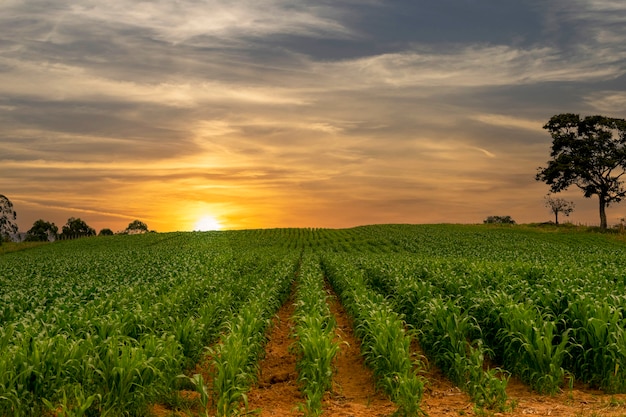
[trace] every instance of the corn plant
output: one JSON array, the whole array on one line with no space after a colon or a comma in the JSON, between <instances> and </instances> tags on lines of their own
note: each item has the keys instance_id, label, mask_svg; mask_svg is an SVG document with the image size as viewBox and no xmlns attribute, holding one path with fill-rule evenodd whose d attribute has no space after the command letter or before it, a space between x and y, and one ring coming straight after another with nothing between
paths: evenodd
<instances>
[{"instance_id":1,"label":"corn plant","mask_svg":"<svg viewBox=\"0 0 626 417\"><path fill-rule=\"evenodd\" d=\"M306 398L304 409L308 415L319 415L322 411L322 401L324 394L332 389L333 361L339 349L338 343L334 341L335 333L335 324L326 301L327 296L324 290L324 284L323 275L317 260L310 256L304 256L297 276L296 303L296 310L294 318L296 325L295 331L296 343L298 380L301 390Z\"/></svg>"},{"instance_id":2,"label":"corn plant","mask_svg":"<svg viewBox=\"0 0 626 417\"><path fill-rule=\"evenodd\" d=\"M196 390L200 395L200 404L205 415L205 417L210 417L210 411L209 409L211 397L210 396L210 388L206 384L202 375L203 374L194 374L193 377L189 378L190 381Z\"/></svg>"},{"instance_id":3,"label":"corn plant","mask_svg":"<svg viewBox=\"0 0 626 417\"><path fill-rule=\"evenodd\" d=\"M460 387L468 393L477 406L502 411L506 409L507 398L506 389L508 377L498 377L497 374L503 374L497 369L484 370L484 359L489 353L480 337L480 326L467 312L463 312L453 301L445 301L436 298L425 302L422 309L417 314L421 315L420 320L414 323L418 328L420 345L425 349L427 354L434 357L436 364Z\"/></svg>"},{"instance_id":4,"label":"corn plant","mask_svg":"<svg viewBox=\"0 0 626 417\"><path fill-rule=\"evenodd\" d=\"M467 392L478 407L501 411L508 409L506 389L508 378L506 374L499 369L485 369L484 360L491 353L482 340L482 333L479 325L469 312L462 309L456 299L445 300L434 287L420 280L409 280L401 277L408 273L404 267L399 267L391 262L387 255L383 261L373 257L358 260L357 264L365 272L367 284L378 292L392 299L397 310L406 314L407 321L417 329L420 345L440 369L463 390ZM462 293L461 285L449 285L446 291L452 291L456 294ZM426 271L422 268L417 272L422 279L429 275L433 277L435 273Z\"/></svg>"},{"instance_id":5,"label":"corn plant","mask_svg":"<svg viewBox=\"0 0 626 417\"><path fill-rule=\"evenodd\" d=\"M43 401L49 409L56 417L82 417L88 415L88 411L94 403L101 401L100 393L87 396L81 385L74 385L71 390L72 394L69 398L66 392L66 388L62 388L62 398L59 405L44 398Z\"/></svg>"},{"instance_id":6,"label":"corn plant","mask_svg":"<svg viewBox=\"0 0 626 417\"><path fill-rule=\"evenodd\" d=\"M258 360L263 351L266 340L266 331L271 322L270 318L284 302L288 295L294 272L294 264L287 260L279 264L265 280L258 283L249 301L226 325L226 333L218 345L210 350L215 371L213 386L216 399L217 414L221 416L231 415L237 411L242 401L247 409L247 392L251 384L258 378Z\"/></svg>"},{"instance_id":7,"label":"corn plant","mask_svg":"<svg viewBox=\"0 0 626 417\"><path fill-rule=\"evenodd\" d=\"M568 354L569 328L559 335L557 331L557 325L549 316L541 315L531 306L519 304L509 304L501 307L498 311L501 322L497 336L498 343L503 347L503 360L505 365L540 393L554 394L564 385L567 374L563 366L565 360Z\"/></svg>"},{"instance_id":8,"label":"corn plant","mask_svg":"<svg viewBox=\"0 0 626 417\"><path fill-rule=\"evenodd\" d=\"M372 369L377 380L377 385L385 391L398 406L397 415L415 416L424 414L420 407L424 384L422 379L415 374L413 370L415 365L411 359L410 345L411 337L405 330L405 324L400 315L395 312L385 298L368 289L361 273L347 262L336 256L325 255L323 259L323 265L330 282L355 323L355 333L361 340L361 349L367 363ZM420 369L423 364L416 364Z\"/></svg>"},{"instance_id":9,"label":"corn plant","mask_svg":"<svg viewBox=\"0 0 626 417\"><path fill-rule=\"evenodd\" d=\"M613 305L606 300L601 301L583 296L569 305L567 317L571 320L573 337L577 343L573 349L572 367L574 371L584 381L611 393L626 392L626 321L622 307Z\"/></svg>"}]
</instances>

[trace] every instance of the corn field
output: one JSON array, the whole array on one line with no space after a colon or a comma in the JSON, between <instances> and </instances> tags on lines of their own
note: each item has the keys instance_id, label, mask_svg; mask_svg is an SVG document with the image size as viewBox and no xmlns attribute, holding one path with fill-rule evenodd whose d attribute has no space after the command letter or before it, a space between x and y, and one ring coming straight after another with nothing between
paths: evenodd
<instances>
[{"instance_id":1,"label":"corn field","mask_svg":"<svg viewBox=\"0 0 626 417\"><path fill-rule=\"evenodd\" d=\"M383 225L344 229L284 229L115 236L63 241L0 255L0 416L148 416L151 404L169 401L179 389L198 390L202 415L234 415L246 409L248 389L255 383L272 316L291 296L295 307L293 335L299 385L304 399L301 408L306 415L323 415L322 398L333 390L334 360L340 345L333 339L335 322L327 303L332 290L352 318L365 361L375 374L377 385L397 406L397 415L424 416L420 402L428 380L423 376L425 367L436 365L481 408L499 412L508 410L507 382L514 375L538 393L553 394L579 381L609 393L626 393L626 245L608 236L574 231L545 231L538 228L443 225ZM211 379L193 373L194 365L205 358L210 358ZM411 347L417 342L426 356L417 356Z\"/></svg>"}]
</instances>

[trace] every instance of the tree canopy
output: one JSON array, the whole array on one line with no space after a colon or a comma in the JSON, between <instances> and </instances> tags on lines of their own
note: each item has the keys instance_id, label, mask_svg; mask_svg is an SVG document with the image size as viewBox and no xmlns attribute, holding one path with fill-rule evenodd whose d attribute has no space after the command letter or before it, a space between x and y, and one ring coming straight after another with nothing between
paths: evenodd
<instances>
[{"instance_id":1,"label":"tree canopy","mask_svg":"<svg viewBox=\"0 0 626 417\"><path fill-rule=\"evenodd\" d=\"M574 185L582 190L586 199L596 194L599 200L600 228L607 228L606 209L610 204L619 202L626 194L622 179L626 165L626 120L601 116L589 116L582 118L576 114L567 113L553 116L543 128L549 131L553 140L550 157L546 168L539 167L535 180L545 182L553 193L557 193Z\"/></svg>"},{"instance_id":2,"label":"tree canopy","mask_svg":"<svg viewBox=\"0 0 626 417\"><path fill-rule=\"evenodd\" d=\"M0 242L12 240L18 232L18 227L16 221L16 212L11 201L4 195L0 194Z\"/></svg>"},{"instance_id":3,"label":"tree canopy","mask_svg":"<svg viewBox=\"0 0 626 417\"><path fill-rule=\"evenodd\" d=\"M28 231L26 235L26 241L48 241L56 239L58 231L58 227L53 223L42 220L44 219L40 219L35 221L32 227Z\"/></svg>"},{"instance_id":4,"label":"tree canopy","mask_svg":"<svg viewBox=\"0 0 626 417\"><path fill-rule=\"evenodd\" d=\"M88 236L92 236L96 235L96 230L88 226L86 222L79 218L70 217L67 222L62 228L62 236L68 238L81 237Z\"/></svg>"},{"instance_id":5,"label":"tree canopy","mask_svg":"<svg viewBox=\"0 0 626 417\"><path fill-rule=\"evenodd\" d=\"M129 224L126 229L125 232L130 234L135 233L144 233L148 232L148 228L147 224L139 220L135 220Z\"/></svg>"}]
</instances>

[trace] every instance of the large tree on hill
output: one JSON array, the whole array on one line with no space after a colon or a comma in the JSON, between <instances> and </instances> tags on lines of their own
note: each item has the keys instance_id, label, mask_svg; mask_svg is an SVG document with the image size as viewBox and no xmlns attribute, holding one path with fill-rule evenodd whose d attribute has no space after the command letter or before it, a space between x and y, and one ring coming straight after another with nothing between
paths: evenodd
<instances>
[{"instance_id":1,"label":"large tree on hill","mask_svg":"<svg viewBox=\"0 0 626 417\"><path fill-rule=\"evenodd\" d=\"M544 182L550 186L550 190L555 193L562 191L573 185L581 189L587 199L596 194L599 200L600 228L607 229L606 209L610 204L619 202L626 194L622 178L626 168L626 120L601 116L588 116L581 119L579 115L567 113L553 116L543 128L549 131L552 137L551 159L545 168L539 167L535 180Z\"/></svg>"},{"instance_id":2,"label":"large tree on hill","mask_svg":"<svg viewBox=\"0 0 626 417\"><path fill-rule=\"evenodd\" d=\"M18 227L16 221L16 212L11 201L4 195L0 194L0 244L4 241L11 241L18 232Z\"/></svg>"}]
</instances>

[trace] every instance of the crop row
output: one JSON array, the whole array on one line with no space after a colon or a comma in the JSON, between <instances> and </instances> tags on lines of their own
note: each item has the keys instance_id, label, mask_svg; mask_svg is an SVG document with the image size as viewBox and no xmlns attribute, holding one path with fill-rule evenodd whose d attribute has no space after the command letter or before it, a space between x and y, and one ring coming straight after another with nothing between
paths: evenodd
<instances>
[{"instance_id":1,"label":"crop row","mask_svg":"<svg viewBox=\"0 0 626 417\"><path fill-rule=\"evenodd\" d=\"M423 414L420 405L424 387L424 380L415 373L424 367L420 361L414 361L411 350L411 336L407 333L401 316L394 311L384 297L367 288L360 272L338 257L331 254L324 254L322 260L323 270L348 313L354 319L355 334L361 341L361 349L367 363L373 370L378 386L384 390L398 406L397 415L415 416Z\"/></svg>"},{"instance_id":2,"label":"crop row","mask_svg":"<svg viewBox=\"0 0 626 417\"><path fill-rule=\"evenodd\" d=\"M510 372L518 376L540 392L553 393L576 378L610 392L624 392L626 388L624 368L626 364L626 339L623 295L609 294L599 279L595 285L574 285L581 280L553 271L538 274L537 268L529 270L522 265L519 270L508 265L505 270L490 269L483 265L478 268L468 262L459 261L448 264L399 256L392 261L371 256L361 262L373 286L383 293L393 297L399 310L406 313L412 323L420 328L420 341L426 348L433 339L440 346L444 336L451 337L454 328L468 330L460 340L471 341L472 345L483 350ZM434 339L430 336L437 320L453 321L441 334ZM442 319L431 319L433 310L442 310ZM470 357L472 349L465 349Z\"/></svg>"},{"instance_id":3,"label":"crop row","mask_svg":"<svg viewBox=\"0 0 626 417\"><path fill-rule=\"evenodd\" d=\"M298 272L295 299L296 310L294 315L296 344L298 380L300 388L306 399L304 409L308 415L319 415L322 411L322 401L324 394L332 390L333 362L340 346L335 339L335 329L336 323L328 305L328 295L325 290L324 276L320 266L318 257L305 252Z\"/></svg>"},{"instance_id":4,"label":"crop row","mask_svg":"<svg viewBox=\"0 0 626 417\"><path fill-rule=\"evenodd\" d=\"M71 410L89 409L101 415L139 414L151 402L176 386L180 374L199 359L204 347L216 338L229 317L248 305L254 287L260 286L264 278L281 273L285 263L294 263L296 258L285 253L265 254L255 248L251 254L244 246L235 258L231 254L232 241L214 242L207 246L207 237L182 236L115 247L117 242L94 248L82 247L82 257L67 247L81 243L63 242L32 254L21 275L15 274L16 269L9 256L3 258L3 278L13 277L17 287L29 285L42 299L16 295L15 287L3 286L4 297L8 300L0 333L0 415L28 416L42 414L44 408ZM73 252L71 257L60 256L64 251ZM30 270L40 272L35 276Z\"/></svg>"}]
</instances>

